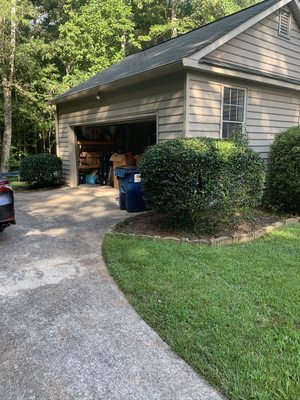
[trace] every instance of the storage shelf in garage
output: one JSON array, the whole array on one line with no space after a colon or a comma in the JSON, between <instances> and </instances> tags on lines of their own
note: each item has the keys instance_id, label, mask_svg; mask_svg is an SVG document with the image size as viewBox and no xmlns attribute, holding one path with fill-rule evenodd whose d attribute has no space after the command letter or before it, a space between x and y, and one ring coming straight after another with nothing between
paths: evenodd
<instances>
[{"instance_id":1,"label":"storage shelf in garage","mask_svg":"<svg viewBox=\"0 0 300 400\"><path fill-rule=\"evenodd\" d=\"M81 145L92 145L96 144L103 145L111 145L116 144L116 142L112 142L98 141L84 141L78 140L77 143Z\"/></svg>"}]
</instances>

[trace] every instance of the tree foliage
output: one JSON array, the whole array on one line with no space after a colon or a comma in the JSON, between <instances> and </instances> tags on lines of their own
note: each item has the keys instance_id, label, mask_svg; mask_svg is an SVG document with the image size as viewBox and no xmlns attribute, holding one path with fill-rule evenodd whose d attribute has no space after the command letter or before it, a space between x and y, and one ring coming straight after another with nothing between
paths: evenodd
<instances>
[{"instance_id":1,"label":"tree foliage","mask_svg":"<svg viewBox=\"0 0 300 400\"><path fill-rule=\"evenodd\" d=\"M79 81L87 78L96 73L121 60L126 55L126 43L133 43L133 30L134 26L130 7L121 0L109 0L103 1L91 0L86 4L82 5L78 10L70 10L70 5L65 6L65 11L69 16L69 20L60 26L58 43L59 47L59 58L64 68L64 79L69 85L73 85Z\"/></svg>"}]
</instances>

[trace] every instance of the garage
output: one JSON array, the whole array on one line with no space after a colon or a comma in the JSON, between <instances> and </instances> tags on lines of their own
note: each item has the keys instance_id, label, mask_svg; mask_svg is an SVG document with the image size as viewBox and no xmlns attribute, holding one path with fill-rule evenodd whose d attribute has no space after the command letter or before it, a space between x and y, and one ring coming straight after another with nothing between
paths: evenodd
<instances>
[{"instance_id":1,"label":"garage","mask_svg":"<svg viewBox=\"0 0 300 400\"><path fill-rule=\"evenodd\" d=\"M147 148L156 143L157 139L156 132L156 119L152 117L134 121L102 124L84 125L79 125L74 127L77 162L78 180L78 184L95 184L108 185L117 188L118 184L113 172L115 167L122 165L139 165L140 158Z\"/></svg>"},{"instance_id":2,"label":"garage","mask_svg":"<svg viewBox=\"0 0 300 400\"><path fill-rule=\"evenodd\" d=\"M159 142L183 136L184 92L184 73L173 72L161 77L153 77L135 81L125 79L117 85L113 82L101 86L90 81L88 86L79 85L52 101L56 106L56 127L57 155L62 159L64 182L70 186L77 186L84 175L98 174L99 182L113 185L112 169L115 163L138 163L139 156L150 146Z\"/></svg>"}]
</instances>

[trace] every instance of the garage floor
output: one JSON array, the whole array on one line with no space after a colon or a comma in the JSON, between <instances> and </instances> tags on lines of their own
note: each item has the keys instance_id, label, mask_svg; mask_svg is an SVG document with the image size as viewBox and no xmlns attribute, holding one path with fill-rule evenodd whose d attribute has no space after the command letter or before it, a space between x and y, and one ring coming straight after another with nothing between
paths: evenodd
<instances>
[{"instance_id":1,"label":"garage floor","mask_svg":"<svg viewBox=\"0 0 300 400\"><path fill-rule=\"evenodd\" d=\"M101 240L107 228L113 223L122 219L126 214L120 211L115 200L117 192L106 187L79 186L78 188L20 193L16 194L17 225L8 228L0 237L0 398L6 400L125 399L222 399L219 395L203 381L180 359L170 351L168 347L139 317L131 307L108 273L101 256Z\"/></svg>"}]
</instances>

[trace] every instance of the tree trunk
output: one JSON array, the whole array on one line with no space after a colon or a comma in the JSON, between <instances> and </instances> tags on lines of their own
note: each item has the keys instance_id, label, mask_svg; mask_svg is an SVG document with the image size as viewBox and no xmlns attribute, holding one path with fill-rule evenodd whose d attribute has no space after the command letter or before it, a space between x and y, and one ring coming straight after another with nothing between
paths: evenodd
<instances>
[{"instance_id":1,"label":"tree trunk","mask_svg":"<svg viewBox=\"0 0 300 400\"><path fill-rule=\"evenodd\" d=\"M121 48L123 55L123 57L125 57L126 51L126 36L124 35L122 35L121 42Z\"/></svg>"},{"instance_id":2,"label":"tree trunk","mask_svg":"<svg viewBox=\"0 0 300 400\"><path fill-rule=\"evenodd\" d=\"M3 89L4 111L4 130L2 144L2 153L1 158L0 171L4 172L7 171L7 166L8 168L7 162L8 162L11 144L12 132L12 110L11 91L12 93L11 87L8 82L6 78L4 78L2 83L3 85Z\"/></svg>"},{"instance_id":3,"label":"tree trunk","mask_svg":"<svg viewBox=\"0 0 300 400\"><path fill-rule=\"evenodd\" d=\"M172 38L177 37L177 0L172 0L171 20L171 24L172 28L171 35Z\"/></svg>"},{"instance_id":4,"label":"tree trunk","mask_svg":"<svg viewBox=\"0 0 300 400\"><path fill-rule=\"evenodd\" d=\"M11 144L12 134L12 89L14 77L15 58L16 48L16 0L12 0L11 5L11 23L10 34L10 50L8 60L8 76L2 79L3 91L4 113L4 129L2 145L2 150L0 167L0 171L7 171L8 166L7 164L9 157Z\"/></svg>"}]
</instances>

